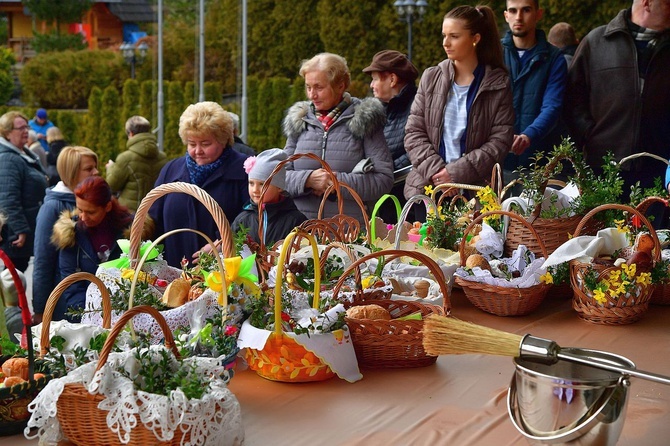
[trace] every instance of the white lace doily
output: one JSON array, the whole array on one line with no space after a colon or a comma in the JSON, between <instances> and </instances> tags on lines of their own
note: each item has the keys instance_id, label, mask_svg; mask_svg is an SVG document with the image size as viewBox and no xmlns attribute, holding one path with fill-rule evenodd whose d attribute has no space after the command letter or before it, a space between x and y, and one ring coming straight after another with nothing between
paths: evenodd
<instances>
[{"instance_id":1,"label":"white lace doily","mask_svg":"<svg viewBox=\"0 0 670 446\"><path fill-rule=\"evenodd\" d=\"M203 320L214 316L220 312L217 299L217 293L208 288L200 297L179 307L161 312L170 328L174 331L177 327L188 327L194 310L198 307L200 301L206 301L207 310L204 316ZM86 299L86 309L90 310L82 318L82 323L97 325L102 325L102 300L100 291L96 285L92 284L87 288ZM139 314L132 319L136 331L151 334L152 343L160 343L163 338L162 331L154 319L149 314ZM165 280L169 283L180 276L182 271L177 268L171 267L163 260L143 265L142 270L161 279ZM116 281L121 279L121 271L116 268L101 268L95 273L103 282L111 294L120 289ZM122 314L113 311L112 318L113 325ZM154 289L160 296L160 290Z\"/></svg>"},{"instance_id":2,"label":"white lace doily","mask_svg":"<svg viewBox=\"0 0 670 446\"><path fill-rule=\"evenodd\" d=\"M24 432L25 437L29 439L40 438L40 444L55 444L64 438L57 415L57 404L66 383L79 383L84 385L90 393L104 395L105 399L99 405L99 409L107 412L106 418L108 427L117 434L120 442L126 445L130 440L130 431L138 422L153 431L158 441L164 442L172 440L178 427L183 432L190 432L190 442L182 437L180 444L186 446L213 445L240 445L244 439L244 433L239 402L221 377L224 368L214 361L198 358L187 358L185 362L196 363L196 373L211 377L209 390L202 398L188 400L180 388L166 396L135 391L132 381L117 371L120 366L128 371L138 368L134 356L134 349L126 352L110 354L105 365L96 374L97 361L83 365L62 378L52 379L28 407L31 417ZM151 351L157 354L164 346L153 346ZM35 434L31 435L31 428L38 428Z\"/></svg>"}]
</instances>

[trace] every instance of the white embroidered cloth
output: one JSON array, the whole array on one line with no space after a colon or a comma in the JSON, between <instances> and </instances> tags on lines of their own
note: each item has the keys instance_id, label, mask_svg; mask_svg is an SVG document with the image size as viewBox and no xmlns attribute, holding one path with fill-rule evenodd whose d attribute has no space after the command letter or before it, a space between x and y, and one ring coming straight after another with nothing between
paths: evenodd
<instances>
[{"instance_id":1,"label":"white embroidered cloth","mask_svg":"<svg viewBox=\"0 0 670 446\"><path fill-rule=\"evenodd\" d=\"M219 313L217 293L208 288L200 297L179 307L161 312L170 328L174 331L178 327L188 327L192 314L199 306L199 301L206 301L207 310L204 315L204 319L212 317ZM82 323L102 326L102 300L100 292L97 286L92 284L87 288L86 299L86 310L92 310L82 316ZM162 331L154 318L147 314L140 314L132 318L135 330L151 334L152 343L160 343L163 338ZM142 270L161 279L165 280L169 283L181 275L182 270L170 266L162 260L144 264ZM121 279L121 271L117 268L107 268L99 267L96 274L103 282L111 294L120 289L116 281ZM116 322L121 314L113 311L112 318L112 325ZM153 293L157 293L157 296L162 296L162 291L155 287L151 287Z\"/></svg>"},{"instance_id":2,"label":"white embroidered cloth","mask_svg":"<svg viewBox=\"0 0 670 446\"><path fill-rule=\"evenodd\" d=\"M596 236L577 236L567 241L557 248L546 260L543 266L545 268L563 263L572 260L577 260L584 263L590 263L596 257L602 254L611 254L617 250L629 246L629 242L626 233L618 230L617 228L606 228L597 232Z\"/></svg>"},{"instance_id":3,"label":"white embroidered cloth","mask_svg":"<svg viewBox=\"0 0 670 446\"><path fill-rule=\"evenodd\" d=\"M132 428L140 422L155 433L158 442L171 441L178 427L184 432L190 431L190 443L182 437L180 444L184 446L209 445L238 445L244 442L244 433L239 402L221 377L225 372L221 365L199 358L188 358L184 361L194 363L198 373L212 377L210 381L210 389L202 398L188 400L180 389L173 391L167 396L159 395L135 390L132 381L117 371L119 366L129 371L137 368L133 350L120 353L111 353L102 368L96 374L97 361L83 365L61 378L52 379L28 407L31 417L24 432L25 437L29 439L40 438L40 444L55 444L64 438L57 416L57 404L66 383L79 383L84 385L90 393L104 395L105 399L99 404L99 409L107 412L106 418L108 427L117 434L120 442L128 444ZM157 353L164 346L152 346L152 352ZM31 435L31 428L37 428L37 432Z\"/></svg>"}]
</instances>

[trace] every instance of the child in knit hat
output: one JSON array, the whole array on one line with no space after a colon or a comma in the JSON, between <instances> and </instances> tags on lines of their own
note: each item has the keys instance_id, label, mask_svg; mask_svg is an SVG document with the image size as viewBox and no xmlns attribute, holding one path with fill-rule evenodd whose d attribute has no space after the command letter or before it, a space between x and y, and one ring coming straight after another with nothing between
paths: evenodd
<instances>
[{"instance_id":1,"label":"child in knit hat","mask_svg":"<svg viewBox=\"0 0 670 446\"><path fill-rule=\"evenodd\" d=\"M285 238L292 229L304 222L306 218L296 207L293 200L284 190L285 186L286 172L284 167L274 175L265 194L261 197L263 185L278 164L287 159L287 155L282 149L274 148L263 151L257 157L249 157L244 163L244 168L248 176L248 182L250 201L232 223L232 231L237 232L241 226L247 228L249 236L256 242L260 242L258 233L259 225L258 219L259 215L258 206L262 206L264 221L264 241L267 246Z\"/></svg>"}]
</instances>

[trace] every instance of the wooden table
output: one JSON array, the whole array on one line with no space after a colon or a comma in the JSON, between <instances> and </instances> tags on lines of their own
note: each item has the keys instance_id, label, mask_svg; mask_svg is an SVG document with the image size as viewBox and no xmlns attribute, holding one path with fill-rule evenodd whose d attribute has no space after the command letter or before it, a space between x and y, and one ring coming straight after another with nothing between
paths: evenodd
<instances>
[{"instance_id":1,"label":"wooden table","mask_svg":"<svg viewBox=\"0 0 670 446\"><path fill-rule=\"evenodd\" d=\"M526 441L513 427L506 411L506 392L515 369L511 358L477 355L441 356L435 365L419 369L379 370L363 370L364 379L352 384L336 379L318 383L289 384L267 381L248 370L238 372L230 384L242 407L247 445L399 445L496 445L526 445ZM548 297L537 311L530 316L502 318L484 313L474 308L457 289L452 297L454 315L462 319L519 334L529 333L554 340L563 346L576 346L608 351L626 356L635 362L640 369L670 375L670 307L653 306L642 321L626 326L602 326L580 321L566 297ZM618 444L623 446L668 445L670 439L670 387L633 377L625 424ZM38 444L18 436L0 439L0 445L17 445Z\"/></svg>"}]
</instances>

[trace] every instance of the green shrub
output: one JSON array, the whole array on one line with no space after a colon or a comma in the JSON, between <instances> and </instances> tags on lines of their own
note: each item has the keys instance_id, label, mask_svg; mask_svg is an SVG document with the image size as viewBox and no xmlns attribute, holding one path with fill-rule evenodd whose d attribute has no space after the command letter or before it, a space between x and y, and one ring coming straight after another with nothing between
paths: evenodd
<instances>
[{"instance_id":1,"label":"green shrub","mask_svg":"<svg viewBox=\"0 0 670 446\"><path fill-rule=\"evenodd\" d=\"M150 81L145 81L141 83L141 88L139 102L139 114L149 120L155 128L157 124L154 119L156 115L156 82Z\"/></svg>"},{"instance_id":2,"label":"green shrub","mask_svg":"<svg viewBox=\"0 0 670 446\"><path fill-rule=\"evenodd\" d=\"M78 51L86 49L87 45L81 34L61 34L53 31L45 34L35 32L31 44L32 48L39 54L51 52L60 52L68 50Z\"/></svg>"},{"instance_id":3,"label":"green shrub","mask_svg":"<svg viewBox=\"0 0 670 446\"><path fill-rule=\"evenodd\" d=\"M86 129L85 133L85 138L82 144L94 151L100 156L101 152L98 150L102 112L102 90L95 86L92 90L88 100L88 112L85 121L85 125Z\"/></svg>"},{"instance_id":4,"label":"green shrub","mask_svg":"<svg viewBox=\"0 0 670 446\"><path fill-rule=\"evenodd\" d=\"M86 50L77 52L69 51L40 54L26 64L19 74L24 102L33 106L61 109L76 109L85 108L93 86L102 89L112 86L120 91L124 81L128 76L128 70L120 54L107 50L97 51Z\"/></svg>"},{"instance_id":5,"label":"green shrub","mask_svg":"<svg viewBox=\"0 0 670 446\"><path fill-rule=\"evenodd\" d=\"M179 124L179 119L185 108L184 99L183 86L181 82L173 81L175 82L169 82L167 87L168 93L168 100L166 103L164 145L163 150L170 159L181 156L184 152L184 146L178 134Z\"/></svg>"},{"instance_id":6,"label":"green shrub","mask_svg":"<svg viewBox=\"0 0 670 446\"><path fill-rule=\"evenodd\" d=\"M12 50L5 48L0 48L0 104L5 104L12 96L14 89L14 82L11 73L11 67L16 61Z\"/></svg>"},{"instance_id":7,"label":"green shrub","mask_svg":"<svg viewBox=\"0 0 670 446\"><path fill-rule=\"evenodd\" d=\"M119 133L123 131L119 121L120 109L120 98L117 89L110 85L103 91L101 105L101 114L98 147L97 152L103 165L110 159L114 160L119 152Z\"/></svg>"}]
</instances>

